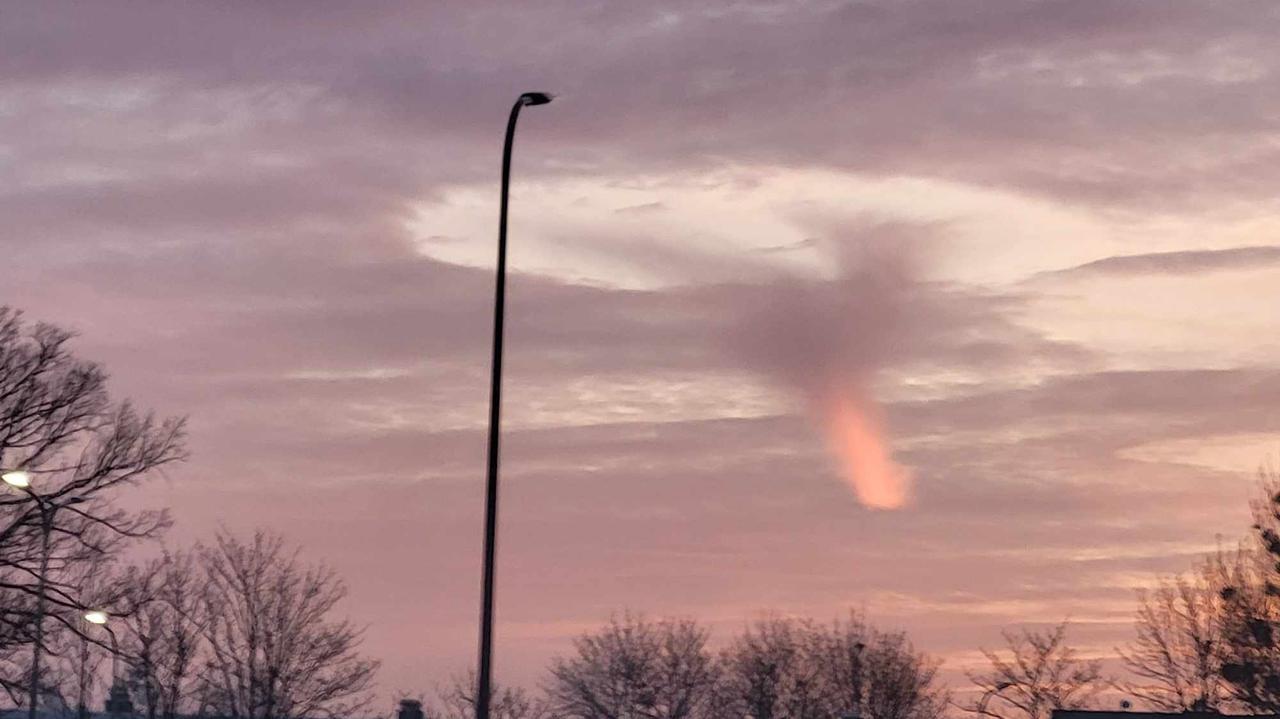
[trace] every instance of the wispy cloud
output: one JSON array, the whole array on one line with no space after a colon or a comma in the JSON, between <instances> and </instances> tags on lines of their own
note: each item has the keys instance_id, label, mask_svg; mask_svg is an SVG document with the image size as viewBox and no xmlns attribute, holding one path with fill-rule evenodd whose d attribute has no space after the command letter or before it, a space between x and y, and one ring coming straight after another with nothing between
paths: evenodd
<instances>
[{"instance_id":1,"label":"wispy cloud","mask_svg":"<svg viewBox=\"0 0 1280 719\"><path fill-rule=\"evenodd\" d=\"M1188 275L1220 271L1257 269L1280 265L1280 246L1250 246L1209 250L1189 250L1114 256L1100 259L1062 270L1042 274L1042 276L1153 275Z\"/></svg>"}]
</instances>

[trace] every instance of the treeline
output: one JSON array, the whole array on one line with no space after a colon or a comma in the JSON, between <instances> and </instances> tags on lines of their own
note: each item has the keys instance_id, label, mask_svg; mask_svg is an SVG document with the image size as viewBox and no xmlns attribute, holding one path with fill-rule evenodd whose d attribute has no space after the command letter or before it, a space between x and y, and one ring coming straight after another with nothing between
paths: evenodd
<instances>
[{"instance_id":1,"label":"treeline","mask_svg":"<svg viewBox=\"0 0 1280 719\"><path fill-rule=\"evenodd\" d=\"M1188 573L1162 580L1153 590L1139 592L1135 640L1117 652L1134 680L1121 684L1127 691L1150 706L1171 711L1236 711L1273 714L1280 711L1280 474L1265 468L1260 472L1258 497L1252 504L1253 521L1248 540L1232 551L1218 551Z\"/></svg>"},{"instance_id":2,"label":"treeline","mask_svg":"<svg viewBox=\"0 0 1280 719\"><path fill-rule=\"evenodd\" d=\"M718 652L709 648L709 630L689 619L648 620L628 613L575 641L573 654L554 660L539 691L499 687L492 711L495 719L829 719L854 716L864 719L935 719L947 713L966 713L994 719L1048 719L1054 710L1099 708L1103 699L1129 700L1148 710L1280 714L1280 475L1263 471L1249 539L1234 550L1209 555L1189 573L1160 580L1153 589L1138 592L1134 639L1113 651L1126 673L1121 678L1106 675L1099 657L1087 658L1069 643L1067 622L1047 629L1005 633L1003 648L983 651L987 668L966 674L972 685L965 701L957 701L936 675L941 662L914 648L904 633L879 631L857 614L825 625L808 619L774 616L755 621ZM424 705L429 719L461 719L475 715L471 678L456 681Z\"/></svg>"},{"instance_id":3,"label":"treeline","mask_svg":"<svg viewBox=\"0 0 1280 719\"><path fill-rule=\"evenodd\" d=\"M112 680L147 718L192 714L260 719L353 715L365 710L378 664L359 655L360 630L330 615L347 591L341 580L325 566L305 563L276 536L263 533L244 539L222 533L187 550L163 552L159 558L137 567L122 562L139 543L157 541L171 524L167 511L127 509L117 502L123 489L139 485L186 456L182 419L157 419L109 398L103 368L76 358L68 351L69 333L48 325L26 323L18 312L0 306L0 568L0 688L11 704L51 711L74 706L80 710L105 691L95 685L107 656L116 674Z\"/></svg>"},{"instance_id":4,"label":"treeline","mask_svg":"<svg viewBox=\"0 0 1280 719\"><path fill-rule=\"evenodd\" d=\"M245 540L223 532L185 551L166 551L152 562L115 571L108 565L87 566L88 581L79 586L79 626L72 630L74 611L50 613L56 624L43 636L45 659L39 670L40 705L46 710L89 704L106 656L121 667L106 675L128 694L137 714L153 719L183 715L277 719L362 714L369 705L377 663L359 655L360 630L347 621L333 618L333 611L346 594L345 586L328 567L305 563L276 535L260 532ZM20 673L8 681L30 681L29 647L9 657ZM108 621L100 628L82 619L92 606ZM102 652L90 651L90 644L101 646Z\"/></svg>"},{"instance_id":5,"label":"treeline","mask_svg":"<svg viewBox=\"0 0 1280 719\"><path fill-rule=\"evenodd\" d=\"M139 485L186 456L182 419L158 419L108 397L103 368L75 358L66 347L71 335L53 326L26 323L18 312L0 306L0 553L0 693L16 706L81 707L105 693L102 663L115 656L112 681L148 719L193 715L262 719L362 716L378 712L370 698L378 663L360 654L361 629L334 615L347 587L328 567L306 562L279 537L263 532L244 539L227 533L135 566L123 562L140 543L157 543L171 523L167 511L127 508L118 502L122 490ZM1084 659L1067 641L1066 626L1006 635L1006 647L985 653L989 667L969 675L973 698L958 703L938 678L939 661L914 648L905 634L877 629L856 613L832 623L778 616L760 618L718 648L711 647L709 631L692 619L650 619L628 613L577 639L570 653L553 661L537 690L500 686L494 694L494 719L837 719L933 719L954 710L1003 719L1046 719L1053 709L1090 707L1109 689L1161 710L1280 712L1280 477L1264 472L1250 536L1236 551L1216 553L1186 575L1169 578L1139 596L1135 639L1115 650L1128 675L1119 680L1104 676L1098 659ZM474 717L474 681L464 676L424 703L430 719Z\"/></svg>"},{"instance_id":6,"label":"treeline","mask_svg":"<svg viewBox=\"0 0 1280 719\"><path fill-rule=\"evenodd\" d=\"M718 652L709 648L710 631L689 619L650 620L628 613L614 619L598 631L577 638L572 655L553 660L541 692L498 686L490 713L496 719L649 719L834 718L855 715L880 719L936 719L947 709L949 693L937 678L938 662L915 650L904 634L876 630L856 614L829 624L784 617L764 618L751 625ZM473 675L449 685L425 710L431 719L466 719L475 715Z\"/></svg>"}]
</instances>

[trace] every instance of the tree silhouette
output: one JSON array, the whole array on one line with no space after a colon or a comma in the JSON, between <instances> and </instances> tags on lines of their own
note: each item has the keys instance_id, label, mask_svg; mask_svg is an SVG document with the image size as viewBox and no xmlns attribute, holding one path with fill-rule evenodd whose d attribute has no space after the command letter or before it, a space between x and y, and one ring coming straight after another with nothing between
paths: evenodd
<instances>
[{"instance_id":1,"label":"tree silhouette","mask_svg":"<svg viewBox=\"0 0 1280 719\"><path fill-rule=\"evenodd\" d=\"M1242 561L1231 567L1220 593L1223 604L1221 654L1221 672L1233 698L1254 712L1273 713L1280 711L1280 646L1277 641L1280 630L1280 477L1273 469L1263 468L1260 473L1261 498L1253 502L1252 546L1245 547Z\"/></svg>"},{"instance_id":2,"label":"tree silhouette","mask_svg":"<svg viewBox=\"0 0 1280 719\"><path fill-rule=\"evenodd\" d=\"M30 689L25 656L37 642L44 652L56 655L59 632L82 635L81 613L93 602L113 602L123 588L97 585L95 598L80 597L77 577L86 565L116 556L130 541L153 537L170 524L167 512L125 509L116 504L120 489L141 483L166 465L185 458L182 419L156 420L133 409L128 403L113 404L106 390L106 374L99 365L76 359L68 349L70 333L47 324L28 325L18 311L0 306L0 469L24 471L31 481L28 490L0 484L0 686L14 701L23 701L22 689Z\"/></svg>"},{"instance_id":3,"label":"tree silhouette","mask_svg":"<svg viewBox=\"0 0 1280 719\"><path fill-rule=\"evenodd\" d=\"M716 715L722 717L747 717L751 719L820 719L825 716L822 673L817 657L820 652L817 628L811 620L771 616L752 623L723 650L720 657L721 679L717 690Z\"/></svg>"},{"instance_id":4,"label":"tree silhouette","mask_svg":"<svg viewBox=\"0 0 1280 719\"><path fill-rule=\"evenodd\" d=\"M826 719L854 715L872 719L937 719L947 706L947 693L936 678L937 662L913 649L904 634L879 631L854 612L848 619L823 626L807 619L768 617L751 625L720 654L721 681L717 693L716 716L758 719Z\"/></svg>"},{"instance_id":5,"label":"tree silhouette","mask_svg":"<svg viewBox=\"0 0 1280 719\"><path fill-rule=\"evenodd\" d=\"M203 633L208 628L207 607L203 595L205 584L193 554L180 551L165 551L161 557L146 564L136 574L137 578L129 587L125 600L129 610L122 618L122 651L128 659L130 667L129 679L144 715L149 719L172 719L185 710L189 710L203 644Z\"/></svg>"},{"instance_id":6,"label":"tree silhouette","mask_svg":"<svg viewBox=\"0 0 1280 719\"><path fill-rule=\"evenodd\" d=\"M1005 633L1007 656L983 649L991 668L986 673L970 674L969 678L983 693L982 698L967 710L980 715L1001 719L1020 717L1027 719L1047 719L1054 709L1082 709L1107 687L1108 682L1102 675L1100 662L1096 660L1082 660L1066 641L1066 621L1045 632L1026 630L1019 634Z\"/></svg>"},{"instance_id":7,"label":"tree silhouette","mask_svg":"<svg viewBox=\"0 0 1280 719\"><path fill-rule=\"evenodd\" d=\"M345 584L326 566L304 564L279 536L259 531L247 542L220 531L212 543L196 548L204 580L203 600L205 653L200 674L199 703L205 712L244 719L288 719L349 716L366 708L378 663L360 656L361 631L348 621L329 617L346 594Z\"/></svg>"},{"instance_id":8,"label":"tree silhouette","mask_svg":"<svg viewBox=\"0 0 1280 719\"><path fill-rule=\"evenodd\" d=\"M1208 558L1191 575L1162 580L1155 589L1139 592L1139 606L1135 619L1136 639L1117 651L1124 665L1138 680L1123 682L1120 686L1127 692L1157 709L1167 711L1217 711L1222 705L1227 691L1222 678L1222 658L1224 651L1222 632L1225 607L1222 592L1230 575L1229 563L1238 563L1243 558L1238 555L1221 555Z\"/></svg>"},{"instance_id":9,"label":"tree silhouette","mask_svg":"<svg viewBox=\"0 0 1280 719\"><path fill-rule=\"evenodd\" d=\"M494 719L552 719L546 703L523 688L495 685L491 691L490 716ZM476 715L477 685L476 673L473 669L465 675L455 677L448 686L437 694L438 708L431 709L426 715L432 719L473 719Z\"/></svg>"},{"instance_id":10,"label":"tree silhouette","mask_svg":"<svg viewBox=\"0 0 1280 719\"><path fill-rule=\"evenodd\" d=\"M576 654L568 658L556 658L551 667L551 679L547 691L553 712L565 719L684 719L703 716L712 703L716 679L715 662L707 650L708 632L692 620L667 619L653 621L628 613L616 618L598 632L586 634L575 641Z\"/></svg>"}]
</instances>

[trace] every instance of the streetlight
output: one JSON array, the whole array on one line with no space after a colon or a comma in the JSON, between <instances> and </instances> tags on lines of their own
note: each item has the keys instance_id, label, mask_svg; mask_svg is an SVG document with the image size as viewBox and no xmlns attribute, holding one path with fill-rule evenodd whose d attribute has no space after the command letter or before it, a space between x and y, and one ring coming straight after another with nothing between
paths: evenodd
<instances>
[{"instance_id":1,"label":"streetlight","mask_svg":"<svg viewBox=\"0 0 1280 719\"><path fill-rule=\"evenodd\" d=\"M28 715L29 719L36 719L37 707L39 694L38 687L40 658L43 640L43 624L45 605L46 580L49 560L52 513L41 498L31 487L32 477L30 473L21 469L11 469L0 472L0 478L9 485L27 493L37 505L41 515L42 543L39 570L37 576L37 604L35 622L35 633L32 654L32 664L30 674L29 700Z\"/></svg>"},{"instance_id":2,"label":"streetlight","mask_svg":"<svg viewBox=\"0 0 1280 719\"><path fill-rule=\"evenodd\" d=\"M552 95L541 92L527 92L520 96L511 109L505 135L502 164L497 264L496 269L494 321L488 444L481 624L476 713L478 719L488 719L490 710L492 635L498 480L501 379L505 294L508 199L512 148L517 120L523 106L543 105L552 101Z\"/></svg>"},{"instance_id":3,"label":"streetlight","mask_svg":"<svg viewBox=\"0 0 1280 719\"><path fill-rule=\"evenodd\" d=\"M111 641L111 683L105 709L110 715L132 714L133 710L127 689L119 674L119 658L120 654L117 636L108 624L109 616L105 611L91 610L82 615L85 621L98 626L106 631ZM85 706L84 699L85 687L84 674L88 653L87 633L82 638L83 645L82 656L81 695L80 704L82 713Z\"/></svg>"},{"instance_id":4,"label":"streetlight","mask_svg":"<svg viewBox=\"0 0 1280 719\"><path fill-rule=\"evenodd\" d=\"M87 627L81 637L82 641L79 683L78 715L83 719L88 716L86 700L87 680L87 670L89 655L89 646ZM91 610L83 614L83 620L89 624L105 627L109 619L108 613L100 610ZM111 633L113 644L113 661L112 674L113 682L116 674L115 662L116 656L113 633Z\"/></svg>"},{"instance_id":5,"label":"streetlight","mask_svg":"<svg viewBox=\"0 0 1280 719\"><path fill-rule=\"evenodd\" d=\"M0 480L11 486L24 492L36 503L41 519L41 547L40 562L37 578L37 603L35 621L35 630L30 677L28 719L36 719L39 690L40 663L43 640L43 624L46 607L46 588L53 520L54 515L58 509L83 502L83 497L74 497L62 503L50 502L43 499L31 486L34 476L24 469L2 468L0 472Z\"/></svg>"},{"instance_id":6,"label":"streetlight","mask_svg":"<svg viewBox=\"0 0 1280 719\"><path fill-rule=\"evenodd\" d=\"M0 478L6 483L18 489L25 489L29 487L31 482L31 474L25 470L15 469L0 470Z\"/></svg>"}]
</instances>

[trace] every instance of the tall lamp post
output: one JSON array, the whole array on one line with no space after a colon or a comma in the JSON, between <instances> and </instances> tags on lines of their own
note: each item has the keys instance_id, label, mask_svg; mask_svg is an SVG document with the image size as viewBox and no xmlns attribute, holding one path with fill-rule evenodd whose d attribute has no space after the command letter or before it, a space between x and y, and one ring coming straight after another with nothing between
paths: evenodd
<instances>
[{"instance_id":1,"label":"tall lamp post","mask_svg":"<svg viewBox=\"0 0 1280 719\"><path fill-rule=\"evenodd\" d=\"M551 102L553 96L542 92L527 92L520 96L511 109L505 135L502 164L497 266L496 273L488 444L481 624L476 712L477 719L489 719L491 690L491 667L497 508L502 362L505 297L508 198L512 149L518 116L523 107L542 105Z\"/></svg>"},{"instance_id":2,"label":"tall lamp post","mask_svg":"<svg viewBox=\"0 0 1280 719\"><path fill-rule=\"evenodd\" d=\"M32 478L31 473L20 469L0 469L0 480L9 485L26 493L36 504L40 513L41 523L41 546L40 561L37 576L37 601L35 621L35 629L30 676L28 718L36 719L39 694L40 661L43 642L43 624L46 608L46 586L54 515L59 509L82 502L83 498L72 498L62 503L47 501L31 488Z\"/></svg>"}]
</instances>

